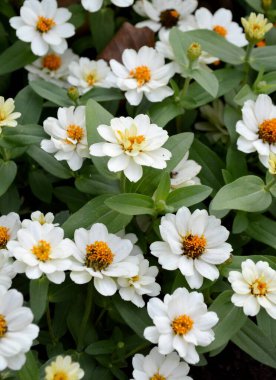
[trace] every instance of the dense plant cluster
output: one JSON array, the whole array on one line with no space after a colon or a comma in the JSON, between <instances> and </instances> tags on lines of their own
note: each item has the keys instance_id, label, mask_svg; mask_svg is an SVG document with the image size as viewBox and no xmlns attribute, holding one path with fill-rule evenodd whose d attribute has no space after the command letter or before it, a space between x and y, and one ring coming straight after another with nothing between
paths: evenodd
<instances>
[{"instance_id":1,"label":"dense plant cluster","mask_svg":"<svg viewBox=\"0 0 276 380\"><path fill-rule=\"evenodd\" d=\"M99 378L103 380L192 380L192 366L208 366L208 357L217 355L225 349L230 341L263 364L276 368L276 157L276 106L273 101L276 88L276 0L241 0L237 2L241 18L234 17L230 10L221 8L213 12L199 5L197 0L84 0L78 1L36 0L13 1L2 0L0 10L0 338L0 379L19 380L86 380Z\"/></svg>"}]
</instances>

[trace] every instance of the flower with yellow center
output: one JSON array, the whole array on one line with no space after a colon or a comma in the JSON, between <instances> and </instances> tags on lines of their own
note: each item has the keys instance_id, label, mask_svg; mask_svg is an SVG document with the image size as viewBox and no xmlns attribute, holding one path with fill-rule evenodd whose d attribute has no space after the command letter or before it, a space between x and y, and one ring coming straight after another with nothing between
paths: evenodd
<instances>
[{"instance_id":1,"label":"flower with yellow center","mask_svg":"<svg viewBox=\"0 0 276 380\"><path fill-rule=\"evenodd\" d=\"M18 119L21 115L21 113L17 112L13 112L15 108L14 101L11 97L5 101L4 97L0 96L0 135L2 131L2 127L16 127L17 123L16 119Z\"/></svg>"},{"instance_id":2,"label":"flower with yellow center","mask_svg":"<svg viewBox=\"0 0 276 380\"><path fill-rule=\"evenodd\" d=\"M246 37L250 42L255 44L256 43L264 39L265 35L273 26L273 24L268 21L264 16L263 14L257 14L252 12L247 19L245 18L241 18L241 21L245 31Z\"/></svg>"},{"instance_id":3,"label":"flower with yellow center","mask_svg":"<svg viewBox=\"0 0 276 380\"><path fill-rule=\"evenodd\" d=\"M37 326L31 323L33 319L33 315L30 309L22 305L24 301L22 294L15 289L7 290L4 287L0 286L0 369L1 373L7 368L17 372L24 364L26 359L25 355L31 348L33 340L37 338L39 330Z\"/></svg>"},{"instance_id":4,"label":"flower with yellow center","mask_svg":"<svg viewBox=\"0 0 276 380\"><path fill-rule=\"evenodd\" d=\"M8 228L4 226L0 226L0 249L6 248L7 242L9 241L10 237L9 230Z\"/></svg>"},{"instance_id":5,"label":"flower with yellow center","mask_svg":"<svg viewBox=\"0 0 276 380\"><path fill-rule=\"evenodd\" d=\"M42 66L47 69L51 71L55 71L59 69L62 64L62 60L60 56L56 54L52 53L47 55L42 59Z\"/></svg>"},{"instance_id":6,"label":"flower with yellow center","mask_svg":"<svg viewBox=\"0 0 276 380\"><path fill-rule=\"evenodd\" d=\"M191 292L190 294L186 288L177 288L172 295L166 294L163 301L157 298L150 299L147 305L148 314L153 321L154 325L145 329L144 333L144 337L151 342L158 345L158 350L160 354L165 355L170 354L174 349L187 363L196 364L199 360L199 356L194 346L207 346L215 339L214 334L211 328L219 321L216 313L207 311L207 307L204 302L203 295L197 292ZM158 373L162 374L161 369Z\"/></svg>"},{"instance_id":7,"label":"flower with yellow center","mask_svg":"<svg viewBox=\"0 0 276 380\"><path fill-rule=\"evenodd\" d=\"M263 165L268 168L269 166L269 154L271 153L276 154L276 107L272 102L271 98L267 95L262 94L257 97L256 101L250 100L246 101L242 109L242 120L238 121L236 125L236 130L240 136L237 141L237 146L240 151L247 153L257 151L260 160Z\"/></svg>"},{"instance_id":8,"label":"flower with yellow center","mask_svg":"<svg viewBox=\"0 0 276 380\"><path fill-rule=\"evenodd\" d=\"M63 239L64 235L64 231L60 227L56 227L50 223L41 224L37 221L28 221L28 223L23 223L22 228L17 233L17 241L11 240L8 242L7 247L16 260L14 264L14 270L18 273L25 273L28 278L33 279L40 278L44 273L52 283L62 283L65 279L65 275L64 271L68 270L71 266L71 262L70 257L73 251L73 243L68 239Z\"/></svg>"},{"instance_id":9,"label":"flower with yellow center","mask_svg":"<svg viewBox=\"0 0 276 380\"><path fill-rule=\"evenodd\" d=\"M250 316L254 316L258 314L262 306L273 319L276 319L276 271L271 268L267 262L261 261L254 263L250 258L241 263L241 271L230 271L228 279L231 284L234 293L231 300L235 306L242 307L245 314Z\"/></svg>"},{"instance_id":10,"label":"flower with yellow center","mask_svg":"<svg viewBox=\"0 0 276 380\"><path fill-rule=\"evenodd\" d=\"M213 15L207 8L198 8L195 13L195 19L197 24L197 28L202 29L207 29L212 30L219 35L224 38L231 43L240 47L244 47L248 43L246 39L242 29L237 23L233 21L233 16L230 10L223 8L218 9Z\"/></svg>"},{"instance_id":11,"label":"flower with yellow center","mask_svg":"<svg viewBox=\"0 0 276 380\"><path fill-rule=\"evenodd\" d=\"M17 233L21 225L21 223L18 214L12 212L7 215L4 215L0 217L0 250L5 249L9 240L14 239L16 239Z\"/></svg>"},{"instance_id":12,"label":"flower with yellow center","mask_svg":"<svg viewBox=\"0 0 276 380\"><path fill-rule=\"evenodd\" d=\"M72 85L78 88L80 94L83 94L90 90L94 87L98 87L107 88L113 87L113 76L109 67L107 63L102 59L95 61L84 57L80 57L78 61L72 62L69 66L69 71L68 82Z\"/></svg>"},{"instance_id":13,"label":"flower with yellow center","mask_svg":"<svg viewBox=\"0 0 276 380\"><path fill-rule=\"evenodd\" d=\"M188 364L183 361L181 361L179 356L175 353L171 353L167 355L161 355L156 347L150 351L149 355L144 356L140 354L136 354L132 359L133 367L133 380L141 380L143 375L143 379L156 380L192 380L192 378L188 376L189 368Z\"/></svg>"},{"instance_id":14,"label":"flower with yellow center","mask_svg":"<svg viewBox=\"0 0 276 380\"><path fill-rule=\"evenodd\" d=\"M183 187L190 186L197 184L200 184L200 180L197 176L201 169L201 166L197 164L198 163L193 160L189 160L188 158L189 156L189 152L187 152L182 159L170 173L170 178L171 190Z\"/></svg>"},{"instance_id":15,"label":"flower with yellow center","mask_svg":"<svg viewBox=\"0 0 276 380\"><path fill-rule=\"evenodd\" d=\"M122 91L126 91L125 94L127 101L132 105L138 105L142 101L143 95L151 102L158 102L173 94L172 89L167 85L170 79L175 73L175 66L173 63L165 64L164 56L159 53L154 49L146 46L143 46L138 52L132 49L125 49L122 55L122 64L113 59L109 62L114 75L114 82Z\"/></svg>"},{"instance_id":16,"label":"flower with yellow center","mask_svg":"<svg viewBox=\"0 0 276 380\"><path fill-rule=\"evenodd\" d=\"M216 265L221 264L229 258L232 248L230 244L226 243L229 233L225 227L221 226L221 221L213 216L209 216L206 210L195 210L192 214L187 207L182 207L177 211L176 215L168 214L161 218L160 233L163 240L152 243L150 247L152 254L158 258L159 263L164 269L171 270L179 269L186 279L191 288L201 288L204 277L212 281L219 277L219 272Z\"/></svg>"},{"instance_id":17,"label":"flower with yellow center","mask_svg":"<svg viewBox=\"0 0 276 380\"><path fill-rule=\"evenodd\" d=\"M80 367L79 363L75 362L73 362L70 356L63 356L65 357L58 355L51 363L51 364L45 367L45 375L44 380L79 380L83 378L85 373L84 372Z\"/></svg>"},{"instance_id":18,"label":"flower with yellow center","mask_svg":"<svg viewBox=\"0 0 276 380\"><path fill-rule=\"evenodd\" d=\"M132 182L136 182L142 177L143 173L142 166L149 166L158 169L162 169L166 167L166 161L171 158L171 153L166 149L161 146L168 140L168 135L166 131L154 124L151 124L148 116L140 114L134 118L126 117L115 118L111 120L111 126L101 125L97 128L99 135L104 138L106 142L97 143L90 146L90 154L94 156L110 156L108 163L108 169L113 172L123 171L126 177Z\"/></svg>"},{"instance_id":19,"label":"flower with yellow center","mask_svg":"<svg viewBox=\"0 0 276 380\"><path fill-rule=\"evenodd\" d=\"M24 1L24 3L20 10L20 17L11 17L10 22L11 26L15 29L17 37L22 41L31 43L31 49L35 55L42 56L46 55L50 48L56 53L60 54L64 53L67 48L67 44L66 39L74 35L75 29L73 25L67 22L71 16L71 12L65 8L58 8L57 0L34 0L30 1Z\"/></svg>"},{"instance_id":20,"label":"flower with yellow center","mask_svg":"<svg viewBox=\"0 0 276 380\"><path fill-rule=\"evenodd\" d=\"M147 27L151 29L155 32L159 30L169 30L176 26L180 28L186 25L190 25L193 21L192 13L193 13L197 6L197 0L154 0L150 1L146 0L138 0L133 7L134 10L142 16L147 18L147 20L138 23L135 27Z\"/></svg>"},{"instance_id":21,"label":"flower with yellow center","mask_svg":"<svg viewBox=\"0 0 276 380\"><path fill-rule=\"evenodd\" d=\"M87 10L91 12L96 12L102 7L103 3L104 0L81 0L82 6ZM127 7L133 4L134 0L111 0L112 3L118 7Z\"/></svg>"},{"instance_id":22,"label":"flower with yellow center","mask_svg":"<svg viewBox=\"0 0 276 380\"><path fill-rule=\"evenodd\" d=\"M42 139L41 146L42 149L49 153L54 153L54 157L58 160L66 160L70 168L75 171L80 169L85 158L89 157L86 128L85 115L85 106L74 107L72 106L67 108L66 107L58 109L57 119L52 117L49 117L44 121L43 126L46 133L51 136L50 140Z\"/></svg>"},{"instance_id":23,"label":"flower with yellow center","mask_svg":"<svg viewBox=\"0 0 276 380\"><path fill-rule=\"evenodd\" d=\"M70 276L73 281L78 284L87 283L93 279L95 287L100 294L107 296L113 295L116 291L118 286L114 278L127 277L132 277L137 275L139 270L137 264L128 262L127 259L133 248L131 241L126 239L122 239L114 234L110 234L105 226L101 223L97 223L92 226L90 230L86 230L82 228L76 230L74 236L75 241L73 254L75 260L72 266Z\"/></svg>"}]
</instances>

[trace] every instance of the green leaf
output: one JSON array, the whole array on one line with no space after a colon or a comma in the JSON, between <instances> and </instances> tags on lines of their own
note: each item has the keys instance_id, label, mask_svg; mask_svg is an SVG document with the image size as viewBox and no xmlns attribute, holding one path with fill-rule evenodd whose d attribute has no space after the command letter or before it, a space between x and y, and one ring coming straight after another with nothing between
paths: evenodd
<instances>
[{"instance_id":1,"label":"green leaf","mask_svg":"<svg viewBox=\"0 0 276 380\"><path fill-rule=\"evenodd\" d=\"M89 198L84 194L80 192L76 189L74 187L68 186L59 186L54 189L54 194L57 199L66 204L69 210L73 212L77 211L80 208L86 203Z\"/></svg>"},{"instance_id":2,"label":"green leaf","mask_svg":"<svg viewBox=\"0 0 276 380\"><path fill-rule=\"evenodd\" d=\"M262 76L261 82L259 82L257 86L257 90L259 90L259 85L261 93L264 93L269 94L275 91L276 89L276 71L274 71L266 74Z\"/></svg>"},{"instance_id":3,"label":"green leaf","mask_svg":"<svg viewBox=\"0 0 276 380\"><path fill-rule=\"evenodd\" d=\"M52 199L52 194L53 190L51 182L49 180L48 176L41 170L33 170L31 171L30 171L28 176L29 182L30 187L34 195L43 202L50 203Z\"/></svg>"},{"instance_id":4,"label":"green leaf","mask_svg":"<svg viewBox=\"0 0 276 380\"><path fill-rule=\"evenodd\" d=\"M250 218L249 221L248 228L246 229L246 233L251 237L256 240L276 249L276 237L275 233L276 229L276 222L262 215L257 215L259 216L254 216L254 218Z\"/></svg>"},{"instance_id":5,"label":"green leaf","mask_svg":"<svg viewBox=\"0 0 276 380\"><path fill-rule=\"evenodd\" d=\"M19 120L19 124L34 124L38 123L41 114L43 103L43 99L34 92L29 85L25 87L19 92L18 92L15 98L15 110L21 113L21 116Z\"/></svg>"},{"instance_id":6,"label":"green leaf","mask_svg":"<svg viewBox=\"0 0 276 380\"><path fill-rule=\"evenodd\" d=\"M119 194L111 197L105 201L105 204L112 209L126 215L143 215L145 214L154 215L155 211L154 210L154 203L151 197L145 195L132 193L126 193L122 194Z\"/></svg>"},{"instance_id":7,"label":"green leaf","mask_svg":"<svg viewBox=\"0 0 276 380\"><path fill-rule=\"evenodd\" d=\"M110 125L111 118L113 120L113 115L111 114L104 108L93 99L89 99L86 106L86 123L88 146L94 143L102 141L101 137L97 131L97 127L102 124L106 125ZM91 156L92 160L99 173L104 175L108 177L114 178L114 174L110 173L107 167L107 162L109 158L105 157L99 157Z\"/></svg>"},{"instance_id":8,"label":"green leaf","mask_svg":"<svg viewBox=\"0 0 276 380\"><path fill-rule=\"evenodd\" d=\"M258 12L263 13L263 9L261 5L261 0L246 0L246 3L250 5L254 10Z\"/></svg>"},{"instance_id":9,"label":"green leaf","mask_svg":"<svg viewBox=\"0 0 276 380\"><path fill-rule=\"evenodd\" d=\"M261 178L252 175L248 175L240 178L231 183L226 185L220 189L213 200L212 205L213 210L220 210L233 209L251 212L257 212L265 210L271 203L272 199L271 194L264 189L264 183Z\"/></svg>"},{"instance_id":10,"label":"green leaf","mask_svg":"<svg viewBox=\"0 0 276 380\"><path fill-rule=\"evenodd\" d=\"M111 39L114 33L115 28L114 15L114 11L108 8L103 8L97 12L90 13L89 17L91 34L92 34L94 44L97 51L98 52L102 51L103 49Z\"/></svg>"},{"instance_id":11,"label":"green leaf","mask_svg":"<svg viewBox=\"0 0 276 380\"><path fill-rule=\"evenodd\" d=\"M64 107L68 107L74 105L73 101L71 101L67 94L66 90L63 89L54 84L41 79L37 79L39 80L32 81L31 80L30 85L34 92L36 93L44 99L48 100L54 103L59 106Z\"/></svg>"},{"instance_id":12,"label":"green leaf","mask_svg":"<svg viewBox=\"0 0 276 380\"><path fill-rule=\"evenodd\" d=\"M241 329L231 340L241 349L258 361L273 368L276 368L276 348L271 341L255 323L248 319Z\"/></svg>"},{"instance_id":13,"label":"green leaf","mask_svg":"<svg viewBox=\"0 0 276 380\"><path fill-rule=\"evenodd\" d=\"M13 72L33 62L37 58L31 51L30 47L25 43L21 41L16 41L13 45L4 51L0 56L0 75L2 75Z\"/></svg>"},{"instance_id":14,"label":"green leaf","mask_svg":"<svg viewBox=\"0 0 276 380\"><path fill-rule=\"evenodd\" d=\"M207 92L213 97L216 97L218 93L219 87L219 83L215 75L210 71L205 69L199 68L197 69L193 69L192 72L192 78Z\"/></svg>"},{"instance_id":15,"label":"green leaf","mask_svg":"<svg viewBox=\"0 0 276 380\"><path fill-rule=\"evenodd\" d=\"M166 170L170 172L171 171L172 171L183 158L192 145L194 138L194 134L190 132L184 132L170 137L164 145L164 148L168 149L172 154L172 155L171 159L167 162L167 165Z\"/></svg>"},{"instance_id":16,"label":"green leaf","mask_svg":"<svg viewBox=\"0 0 276 380\"><path fill-rule=\"evenodd\" d=\"M0 196L2 196L8 189L14 180L16 176L17 171L17 167L14 161L4 161L0 159L0 179L1 177L0 186Z\"/></svg>"},{"instance_id":17,"label":"green leaf","mask_svg":"<svg viewBox=\"0 0 276 380\"><path fill-rule=\"evenodd\" d=\"M202 185L192 185L194 186L189 186L177 189L171 192L170 193L167 198L166 203L169 206L174 208L174 211L177 211L180 207L184 206L189 207L198 203L202 201L208 197L211 194L212 190L210 187Z\"/></svg>"},{"instance_id":18,"label":"green leaf","mask_svg":"<svg viewBox=\"0 0 276 380\"><path fill-rule=\"evenodd\" d=\"M145 308L138 308L134 305L128 302L123 301L117 294L113 298L113 303L116 309L122 318L125 322L139 337L144 338L143 334L146 327L150 326L153 324L150 318L147 313Z\"/></svg>"},{"instance_id":19,"label":"green leaf","mask_svg":"<svg viewBox=\"0 0 276 380\"><path fill-rule=\"evenodd\" d=\"M82 95L80 99L81 104L86 104L87 101L92 98L94 100L98 102L105 102L110 101L119 100L123 99L123 95L121 91L115 88L106 88L94 87L89 91Z\"/></svg>"},{"instance_id":20,"label":"green leaf","mask_svg":"<svg viewBox=\"0 0 276 380\"><path fill-rule=\"evenodd\" d=\"M71 171L64 166L63 164L58 161L52 156L38 147L34 145L30 147L29 147L27 151L27 154L39 164L45 170L58 178L67 179L72 177Z\"/></svg>"},{"instance_id":21,"label":"green leaf","mask_svg":"<svg viewBox=\"0 0 276 380\"><path fill-rule=\"evenodd\" d=\"M96 170L94 166L89 166L84 168L79 176L75 179L75 185L78 190L88 194L96 195L107 194L113 194L120 193L119 182L120 181L107 178L103 176Z\"/></svg>"},{"instance_id":22,"label":"green leaf","mask_svg":"<svg viewBox=\"0 0 276 380\"><path fill-rule=\"evenodd\" d=\"M40 143L41 140L47 136L41 126L35 124L32 124L28 125L19 125L15 128L10 129L6 128L3 133L2 138L3 136L4 140L10 143L16 147L19 146L25 146Z\"/></svg>"},{"instance_id":23,"label":"green leaf","mask_svg":"<svg viewBox=\"0 0 276 380\"><path fill-rule=\"evenodd\" d=\"M250 86L247 84L245 84L235 96L234 98L234 102L239 105L242 106L244 105L245 101L250 100L256 100L257 96L252 90Z\"/></svg>"},{"instance_id":24,"label":"green leaf","mask_svg":"<svg viewBox=\"0 0 276 380\"><path fill-rule=\"evenodd\" d=\"M154 195L155 202L161 201L165 201L166 200L168 195L169 195L170 189L170 177L169 173L165 171L166 172L163 172L161 176L160 181Z\"/></svg>"},{"instance_id":25,"label":"green leaf","mask_svg":"<svg viewBox=\"0 0 276 380\"><path fill-rule=\"evenodd\" d=\"M49 283L48 277L44 276L40 278L35 280L31 280L30 283L30 289L29 287L30 295L30 304L32 311L34 315L35 322L38 322L43 315L46 309L47 303L47 299Z\"/></svg>"},{"instance_id":26,"label":"green leaf","mask_svg":"<svg viewBox=\"0 0 276 380\"><path fill-rule=\"evenodd\" d=\"M248 220L246 212L238 211L234 219L233 224L232 231L234 234L238 234L245 231L248 226Z\"/></svg>"},{"instance_id":27,"label":"green leaf","mask_svg":"<svg viewBox=\"0 0 276 380\"><path fill-rule=\"evenodd\" d=\"M77 28L81 27L84 23L86 18L86 12L84 8L79 4L73 4L68 7L68 8L72 15L69 22L75 26Z\"/></svg>"},{"instance_id":28,"label":"green leaf","mask_svg":"<svg viewBox=\"0 0 276 380\"><path fill-rule=\"evenodd\" d=\"M109 340L102 340L95 342L88 346L85 350L85 352L92 356L106 354L111 354L116 348L116 346L113 341Z\"/></svg>"},{"instance_id":29,"label":"green leaf","mask_svg":"<svg viewBox=\"0 0 276 380\"><path fill-rule=\"evenodd\" d=\"M178 116L184 113L184 111L183 107L178 104L177 104L170 98L161 102L151 105L148 112L152 123L156 124L160 127L165 127L168 123L168 122L172 120Z\"/></svg>"},{"instance_id":30,"label":"green leaf","mask_svg":"<svg viewBox=\"0 0 276 380\"><path fill-rule=\"evenodd\" d=\"M224 168L224 163L213 150L208 147L199 141L200 140L195 139L190 151L190 158L194 159L198 164L202 166L202 170L200 171L199 176L203 183L211 187L215 190L220 189L223 184L222 174L221 173L221 169Z\"/></svg>"},{"instance_id":31,"label":"green leaf","mask_svg":"<svg viewBox=\"0 0 276 380\"><path fill-rule=\"evenodd\" d=\"M272 342L275 346L276 348L276 320L269 316L269 315L263 307L257 315L257 322L258 326L262 331Z\"/></svg>"},{"instance_id":32,"label":"green leaf","mask_svg":"<svg viewBox=\"0 0 276 380\"><path fill-rule=\"evenodd\" d=\"M88 202L81 208L76 212L70 216L62 226L64 230L66 235L71 238L73 236L76 229L81 227L88 228L95 223L101 223L105 224L108 229L110 233L115 233L123 229L130 222L131 218L130 216L123 215L110 209L110 208L106 206L104 202L111 196L109 195L101 195Z\"/></svg>"},{"instance_id":33,"label":"green leaf","mask_svg":"<svg viewBox=\"0 0 276 380\"><path fill-rule=\"evenodd\" d=\"M34 380L38 380L39 378L39 369L37 360L36 360L32 351L29 351L26 355L26 361L23 367L17 372L17 376L19 380L30 380L30 379Z\"/></svg>"},{"instance_id":34,"label":"green leaf","mask_svg":"<svg viewBox=\"0 0 276 380\"><path fill-rule=\"evenodd\" d=\"M243 312L242 308L237 308L231 301L232 291L228 290L220 294L211 305L208 310L217 313L219 318L219 322L214 326L213 330L215 334L215 340L209 345L203 348L199 348L199 352L202 353L208 352L216 349L226 344L241 328L245 324L247 317Z\"/></svg>"},{"instance_id":35,"label":"green leaf","mask_svg":"<svg viewBox=\"0 0 276 380\"><path fill-rule=\"evenodd\" d=\"M249 62L252 68L253 68L257 71L272 71L276 70L276 46L265 46L267 47L260 48L256 48L252 51Z\"/></svg>"},{"instance_id":36,"label":"green leaf","mask_svg":"<svg viewBox=\"0 0 276 380\"><path fill-rule=\"evenodd\" d=\"M241 115L239 111L232 107L226 104L224 108L224 113L223 117L224 123L228 131L231 142L231 144L235 146L236 149L236 142L239 135L236 131L236 123L241 119Z\"/></svg>"},{"instance_id":37,"label":"green leaf","mask_svg":"<svg viewBox=\"0 0 276 380\"><path fill-rule=\"evenodd\" d=\"M196 42L201 44L202 50L207 52L211 54L211 55L220 59L224 62L230 63L234 65L238 65L242 63L244 59L245 55L245 51L241 48L229 42L224 38L219 35L213 31L205 29L182 32L177 28L173 28L170 34L170 41L174 48L174 40L178 38L177 48L182 51L186 52L188 48L192 43ZM178 54L176 58L179 63L183 65L182 55Z\"/></svg>"}]
</instances>

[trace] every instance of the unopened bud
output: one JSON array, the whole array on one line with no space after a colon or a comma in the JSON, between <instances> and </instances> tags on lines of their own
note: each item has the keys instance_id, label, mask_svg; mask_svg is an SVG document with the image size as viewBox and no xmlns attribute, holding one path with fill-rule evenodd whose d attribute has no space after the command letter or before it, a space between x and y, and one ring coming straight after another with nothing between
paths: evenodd
<instances>
[{"instance_id":1,"label":"unopened bud","mask_svg":"<svg viewBox=\"0 0 276 380\"><path fill-rule=\"evenodd\" d=\"M272 0L262 0L262 8L266 11L270 8L272 4Z\"/></svg>"},{"instance_id":2,"label":"unopened bud","mask_svg":"<svg viewBox=\"0 0 276 380\"><path fill-rule=\"evenodd\" d=\"M125 347L125 343L121 341L120 340L117 344L118 349L121 349Z\"/></svg>"},{"instance_id":3,"label":"unopened bud","mask_svg":"<svg viewBox=\"0 0 276 380\"><path fill-rule=\"evenodd\" d=\"M256 14L252 12L248 18L249 19L241 18L241 22L244 28L247 40L250 42L255 44L260 41L264 39L265 35L273 26L273 24L269 23L267 19L265 18L263 14L260 14L256 15Z\"/></svg>"},{"instance_id":4,"label":"unopened bud","mask_svg":"<svg viewBox=\"0 0 276 380\"><path fill-rule=\"evenodd\" d=\"M80 95L78 89L75 87L70 87L69 89L68 87L67 94L70 99L74 101L78 100L78 99Z\"/></svg>"},{"instance_id":5,"label":"unopened bud","mask_svg":"<svg viewBox=\"0 0 276 380\"><path fill-rule=\"evenodd\" d=\"M198 59L201 55L202 51L201 45L199 44L200 43L194 42L188 47L187 51L187 55L190 61L194 61Z\"/></svg>"}]
</instances>

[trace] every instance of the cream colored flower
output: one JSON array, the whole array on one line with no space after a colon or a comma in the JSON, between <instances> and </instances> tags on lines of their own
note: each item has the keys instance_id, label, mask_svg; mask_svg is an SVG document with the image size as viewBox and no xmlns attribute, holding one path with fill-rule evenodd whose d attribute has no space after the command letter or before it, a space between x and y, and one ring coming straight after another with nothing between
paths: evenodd
<instances>
[{"instance_id":1,"label":"cream colored flower","mask_svg":"<svg viewBox=\"0 0 276 380\"><path fill-rule=\"evenodd\" d=\"M178 164L170 173L170 179L171 187L172 189L176 189L201 183L199 177L198 179L197 175L201 170L202 166L198 165L196 161L192 160L188 160L189 152L187 152L184 156L183 158Z\"/></svg>"},{"instance_id":2,"label":"cream colored flower","mask_svg":"<svg viewBox=\"0 0 276 380\"><path fill-rule=\"evenodd\" d=\"M14 101L11 97L5 101L4 97L0 96L0 135L2 131L2 127L6 126L9 127L16 127L17 123L16 119L18 119L21 115L21 113L17 112L13 112L15 108Z\"/></svg>"},{"instance_id":3,"label":"cream colored flower","mask_svg":"<svg viewBox=\"0 0 276 380\"><path fill-rule=\"evenodd\" d=\"M268 161L269 167L269 171L272 175L276 175L276 154L272 152L270 152Z\"/></svg>"},{"instance_id":4,"label":"cream colored flower","mask_svg":"<svg viewBox=\"0 0 276 380\"><path fill-rule=\"evenodd\" d=\"M84 372L80 367L79 363L75 362L73 362L70 356L67 356L63 357L59 355L60 356L57 356L56 360L52 361L50 365L48 365L45 369L45 375L44 379L47 380L79 380L83 378L85 373Z\"/></svg>"},{"instance_id":5,"label":"cream colored flower","mask_svg":"<svg viewBox=\"0 0 276 380\"><path fill-rule=\"evenodd\" d=\"M252 12L248 18L248 19L244 18L240 18L245 31L246 35L247 38L250 42L255 43L264 39L265 35L273 26L273 24L268 22L268 18L267 20L262 13L257 15L256 14Z\"/></svg>"}]
</instances>

